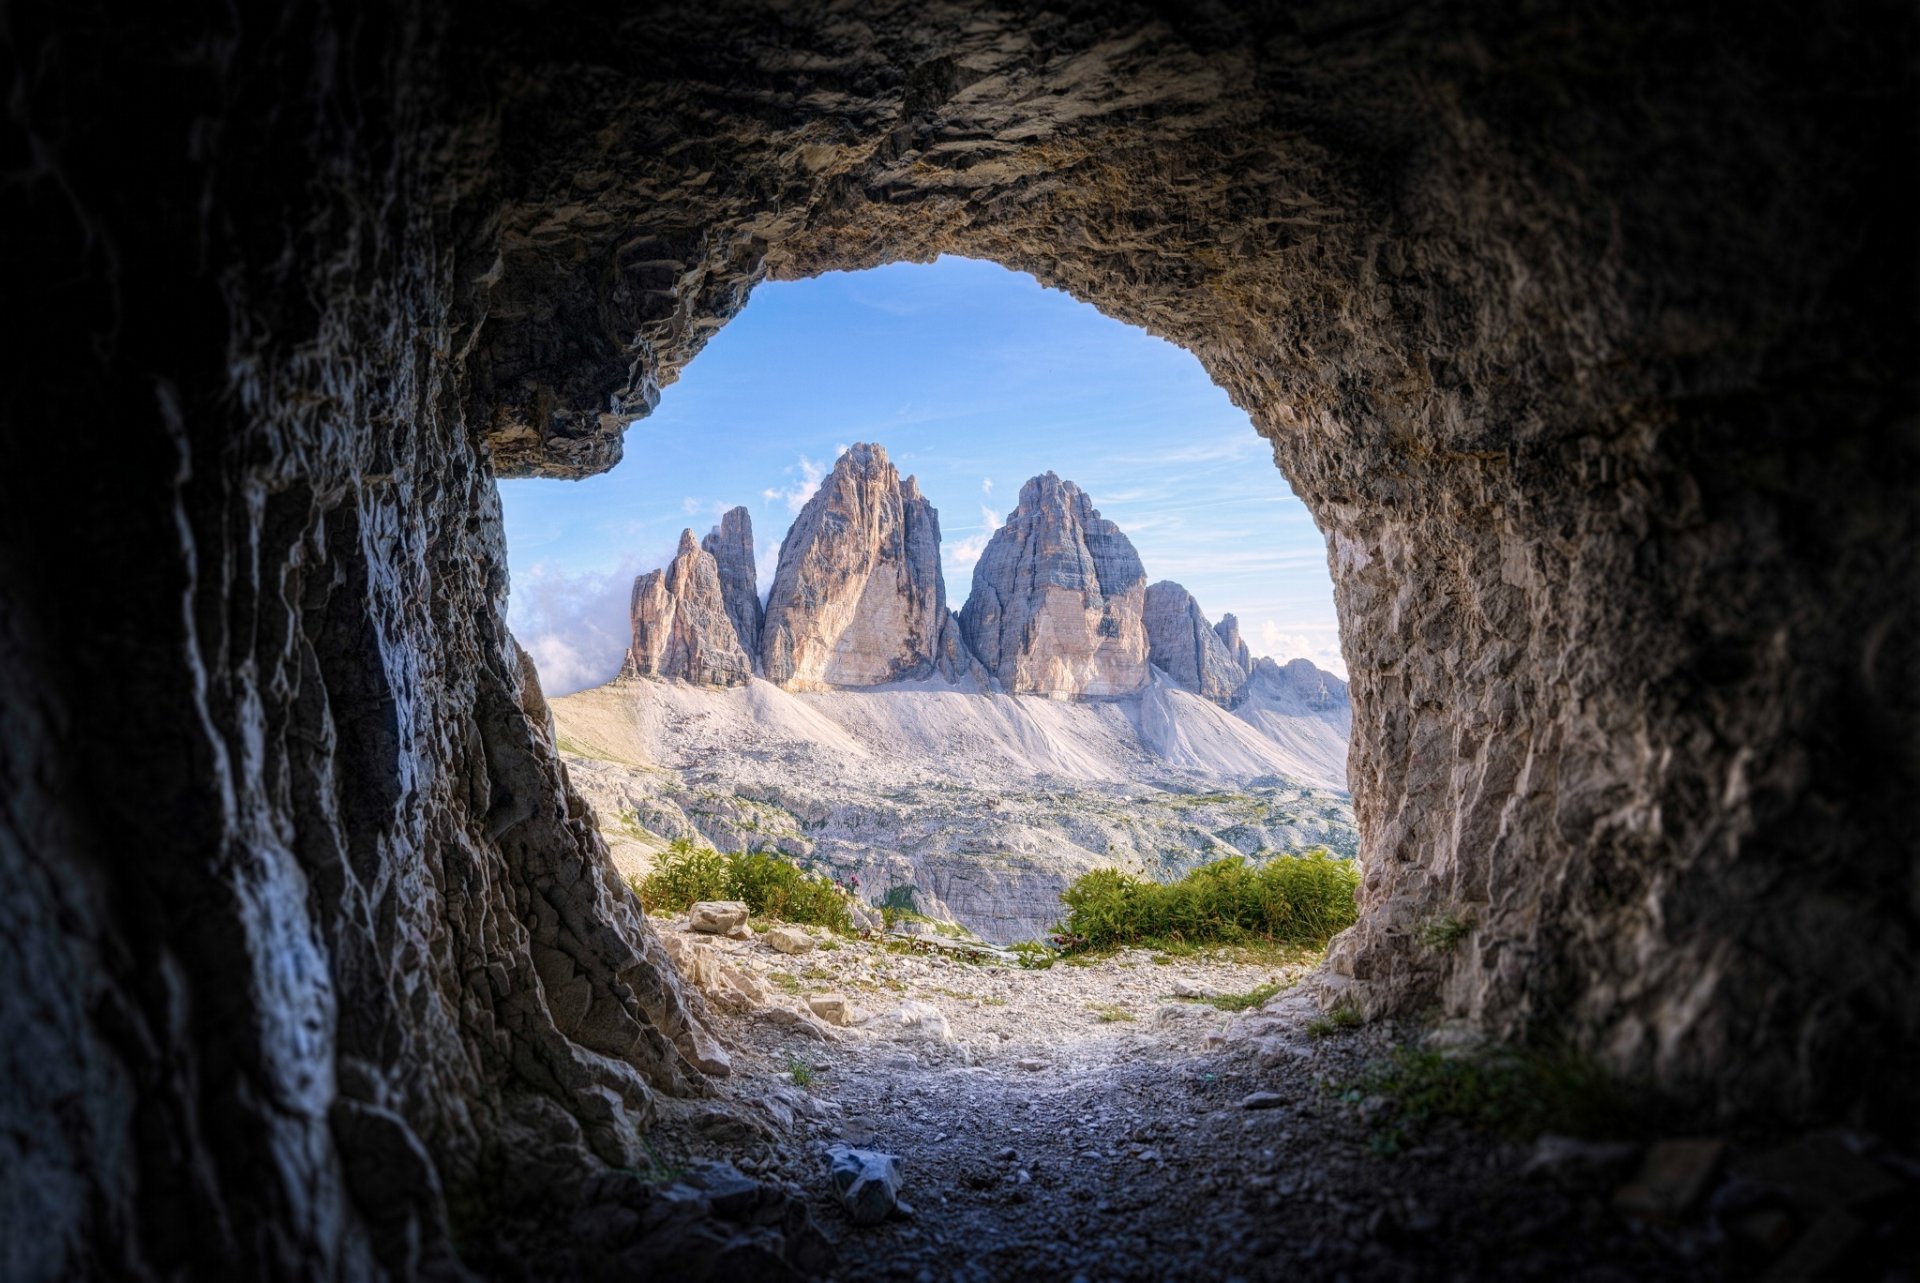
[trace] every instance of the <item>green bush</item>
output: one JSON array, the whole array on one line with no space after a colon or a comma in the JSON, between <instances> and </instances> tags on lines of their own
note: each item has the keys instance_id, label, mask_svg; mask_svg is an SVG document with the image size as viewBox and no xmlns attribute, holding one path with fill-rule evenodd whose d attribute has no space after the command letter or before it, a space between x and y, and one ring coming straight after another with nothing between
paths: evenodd
<instances>
[{"instance_id":1,"label":"green bush","mask_svg":"<svg viewBox=\"0 0 1920 1283\"><path fill-rule=\"evenodd\" d=\"M1351 861L1335 858L1321 847L1298 857L1276 857L1256 867L1236 856L1206 864L1173 883L1156 883L1109 869L1091 871L1071 884L1060 896L1069 910L1059 937L1069 950L1141 945L1237 944L1258 941L1319 945L1354 921L1358 869Z\"/></svg>"},{"instance_id":2,"label":"green bush","mask_svg":"<svg viewBox=\"0 0 1920 1283\"><path fill-rule=\"evenodd\" d=\"M657 857L655 870L642 879L629 880L648 913L676 913L701 900L736 900L745 902L755 916L823 926L845 935L854 933L848 895L826 877L806 871L779 856L763 851L722 854L681 837Z\"/></svg>"}]
</instances>

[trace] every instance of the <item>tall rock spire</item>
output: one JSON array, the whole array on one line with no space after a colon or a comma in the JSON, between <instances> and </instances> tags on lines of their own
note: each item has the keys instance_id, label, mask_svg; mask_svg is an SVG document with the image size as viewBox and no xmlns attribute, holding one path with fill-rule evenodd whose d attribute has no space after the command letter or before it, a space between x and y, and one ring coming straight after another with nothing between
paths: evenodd
<instances>
[{"instance_id":1,"label":"tall rock spire","mask_svg":"<svg viewBox=\"0 0 1920 1283\"><path fill-rule=\"evenodd\" d=\"M939 565L939 517L911 477L903 481L882 446L858 443L847 450L800 513L784 541L761 632L761 668L767 679L796 690L862 687L937 675L955 679L970 667L947 604Z\"/></svg>"},{"instance_id":2,"label":"tall rock spire","mask_svg":"<svg viewBox=\"0 0 1920 1283\"><path fill-rule=\"evenodd\" d=\"M716 562L723 599L741 646L748 656L758 658L764 611L759 595L751 518L746 507L736 507L724 513L720 522L702 541L701 546Z\"/></svg>"},{"instance_id":3,"label":"tall rock spire","mask_svg":"<svg viewBox=\"0 0 1920 1283\"><path fill-rule=\"evenodd\" d=\"M753 672L749 655L741 646L723 594L716 558L698 546L691 528L683 532L676 555L667 567L636 578L630 608L632 636L624 672L628 675L679 679L702 685L722 686L746 684Z\"/></svg>"},{"instance_id":4,"label":"tall rock spire","mask_svg":"<svg viewBox=\"0 0 1920 1283\"><path fill-rule=\"evenodd\" d=\"M1069 698L1127 695L1149 681L1148 642L1144 620L1145 574L1135 549L1115 524L1102 518L1079 487L1049 472L1025 482L1016 507L992 537L975 568L972 590L960 617L962 633L975 655L1006 691Z\"/></svg>"},{"instance_id":5,"label":"tall rock spire","mask_svg":"<svg viewBox=\"0 0 1920 1283\"><path fill-rule=\"evenodd\" d=\"M1149 660L1178 684L1216 702L1227 705L1248 676L1216 629L1210 625L1195 598L1180 584L1162 580L1149 586L1145 596L1144 618L1150 646Z\"/></svg>"}]
</instances>

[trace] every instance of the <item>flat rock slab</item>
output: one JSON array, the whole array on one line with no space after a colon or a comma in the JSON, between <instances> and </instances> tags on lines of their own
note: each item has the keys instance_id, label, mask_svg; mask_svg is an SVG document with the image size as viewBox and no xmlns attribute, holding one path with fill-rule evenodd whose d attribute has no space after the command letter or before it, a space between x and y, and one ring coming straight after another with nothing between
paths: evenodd
<instances>
[{"instance_id":1,"label":"flat rock slab","mask_svg":"<svg viewBox=\"0 0 1920 1283\"><path fill-rule=\"evenodd\" d=\"M689 910L689 926L691 930L713 934L726 934L746 925L750 914L749 907L742 901L703 901L694 903Z\"/></svg>"},{"instance_id":2,"label":"flat rock slab","mask_svg":"<svg viewBox=\"0 0 1920 1283\"><path fill-rule=\"evenodd\" d=\"M792 926L777 926L765 932L766 943L775 950L784 954L797 955L812 951L817 946L814 937L801 928Z\"/></svg>"}]
</instances>

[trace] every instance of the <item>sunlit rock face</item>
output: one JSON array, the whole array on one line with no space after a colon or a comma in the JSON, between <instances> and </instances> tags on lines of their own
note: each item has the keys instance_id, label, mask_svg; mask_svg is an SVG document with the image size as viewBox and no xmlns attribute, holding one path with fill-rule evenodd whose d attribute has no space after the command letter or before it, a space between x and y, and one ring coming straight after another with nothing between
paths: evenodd
<instances>
[{"instance_id":1,"label":"sunlit rock face","mask_svg":"<svg viewBox=\"0 0 1920 1283\"><path fill-rule=\"evenodd\" d=\"M1215 626L1215 632L1227 655L1237 669L1244 673L1251 672L1252 658L1251 653L1240 632L1238 620L1234 614L1228 613Z\"/></svg>"},{"instance_id":2,"label":"sunlit rock face","mask_svg":"<svg viewBox=\"0 0 1920 1283\"><path fill-rule=\"evenodd\" d=\"M1198 602L1182 585L1163 580L1147 587L1144 603L1144 624L1149 638L1149 661L1188 689L1225 705L1247 678L1249 665L1237 659L1225 638L1206 619ZM1229 634L1243 653L1236 628Z\"/></svg>"},{"instance_id":3,"label":"sunlit rock face","mask_svg":"<svg viewBox=\"0 0 1920 1283\"><path fill-rule=\"evenodd\" d=\"M967 670L940 574L938 517L912 477L902 479L882 446L862 443L848 449L803 508L783 542L762 632L762 670L769 680L798 691L874 686L895 681L938 676L957 681Z\"/></svg>"},{"instance_id":4,"label":"sunlit rock face","mask_svg":"<svg viewBox=\"0 0 1920 1283\"><path fill-rule=\"evenodd\" d=\"M735 507L725 513L721 521L701 542L701 548L714 558L727 614L732 622L741 649L750 657L758 657L764 610L759 591L750 512L744 507Z\"/></svg>"},{"instance_id":5,"label":"sunlit rock face","mask_svg":"<svg viewBox=\"0 0 1920 1283\"><path fill-rule=\"evenodd\" d=\"M961 631L969 647L1004 691L1061 698L1119 696L1140 690L1149 680L1144 606L1147 580L1136 550L1117 526L1101 517L1078 486L1049 472L1025 482L1016 505L990 539L974 569L972 591L960 614Z\"/></svg>"},{"instance_id":6,"label":"sunlit rock face","mask_svg":"<svg viewBox=\"0 0 1920 1283\"><path fill-rule=\"evenodd\" d=\"M379 14L289 0L269 30L213 7L198 30L172 6L57 6L9 31L23 59L8 111L25 157L0 193L15 330L0 398L0 941L17 984L0 986L0 1096L0 1203L31 1210L28 1276L357 1277L433 1269L507 1211L575 1199L596 1164L631 1165L656 1094L700 1089L699 1019L569 787L499 610L508 585L494 476L582 477L617 462L623 433L763 280L956 252L1003 262L1189 348L1250 418L1325 533L1352 683L1352 785L1366 868L1359 925L1338 941L1321 984L1369 1012L1435 1013L1497 1033L1554 1036L1713 1105L1774 1116L1913 1117L1920 1021L1912 799L1920 794L1911 271L1909 7L1765 0L1704 18L1699 8L1338 6L684 6L399 4ZM1422 946L1421 923L1447 913L1474 925L1444 954Z\"/></svg>"},{"instance_id":7,"label":"sunlit rock face","mask_svg":"<svg viewBox=\"0 0 1920 1283\"><path fill-rule=\"evenodd\" d=\"M740 643L715 557L695 542L692 530L685 530L675 556L666 568L645 573L635 580L630 609L632 639L623 670L624 675L672 678L707 686L742 685L752 677L752 662Z\"/></svg>"}]
</instances>

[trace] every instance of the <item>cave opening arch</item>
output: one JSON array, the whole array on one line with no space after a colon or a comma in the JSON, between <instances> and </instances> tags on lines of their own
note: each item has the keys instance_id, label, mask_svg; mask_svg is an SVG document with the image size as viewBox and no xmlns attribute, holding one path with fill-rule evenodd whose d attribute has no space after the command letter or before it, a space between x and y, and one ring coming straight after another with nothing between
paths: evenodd
<instances>
[{"instance_id":1,"label":"cave opening arch","mask_svg":"<svg viewBox=\"0 0 1920 1283\"><path fill-rule=\"evenodd\" d=\"M34 326L6 394L0 690L8 711L0 836L20 970L70 981L8 987L4 1027L32 1033L35 1063L9 1065L8 1136L30 1137L35 1163L6 1165L56 1277L143 1261L294 1275L307 1260L408 1262L502 1158L583 1135L608 1162L630 1152L656 1089L692 1090L710 1052L643 922L621 906L539 733L540 700L496 618L502 584L495 474L569 476L609 465L624 421L645 408L759 279L957 252L1010 265L1188 348L1249 413L1328 532L1359 712L1353 788L1370 859L1361 925L1338 945L1325 981L1371 1011L1442 1009L1506 1034L1548 1028L1712 1106L1804 1116L1911 1115L1915 973L1912 381L1911 226L1894 191L1915 113L1901 6L1767 6L1724 24L1669 10L1622 23L1584 12L948 8L868 13L722 3L643 15L414 4L376 21L313 6L207 44L159 14L74 31L65 74L22 78L14 118L36 144L5 200L9 231L49 251L10 266ZM1410 927L1452 904L1485 909L1471 950L1423 955ZM276 1233L180 1241L182 1207L213 1225L266 1224ZM125 450L47 425L114 423Z\"/></svg>"}]
</instances>

